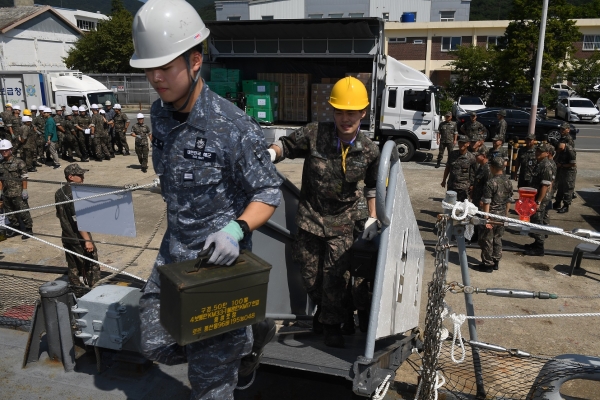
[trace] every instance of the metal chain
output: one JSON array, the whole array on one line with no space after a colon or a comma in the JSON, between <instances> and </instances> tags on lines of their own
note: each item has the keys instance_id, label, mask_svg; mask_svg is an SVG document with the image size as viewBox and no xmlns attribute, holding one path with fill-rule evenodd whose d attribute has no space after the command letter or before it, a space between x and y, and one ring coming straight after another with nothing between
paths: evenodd
<instances>
[{"instance_id":1,"label":"metal chain","mask_svg":"<svg viewBox=\"0 0 600 400\"><path fill-rule=\"evenodd\" d=\"M446 235L449 219L449 215L439 215L436 224L438 239L435 249L435 269L433 275L433 279L428 285L428 302L427 306L425 324L424 347L420 389L417 394L417 398L421 400L431 400L436 398L438 381L437 374L437 366L439 354L441 350L442 318L442 314L444 310L444 300L447 288L446 281L448 266L446 259L446 252L450 245L450 240Z\"/></svg>"}]
</instances>

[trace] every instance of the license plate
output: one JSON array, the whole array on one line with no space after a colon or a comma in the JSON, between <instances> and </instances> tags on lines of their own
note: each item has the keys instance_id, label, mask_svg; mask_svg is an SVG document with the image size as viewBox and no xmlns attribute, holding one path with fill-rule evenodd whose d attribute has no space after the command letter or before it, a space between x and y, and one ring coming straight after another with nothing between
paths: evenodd
<instances>
[{"instance_id":1,"label":"license plate","mask_svg":"<svg viewBox=\"0 0 600 400\"><path fill-rule=\"evenodd\" d=\"M592 118L593 117L589 117L585 116L581 118L584 120L591 120Z\"/></svg>"}]
</instances>

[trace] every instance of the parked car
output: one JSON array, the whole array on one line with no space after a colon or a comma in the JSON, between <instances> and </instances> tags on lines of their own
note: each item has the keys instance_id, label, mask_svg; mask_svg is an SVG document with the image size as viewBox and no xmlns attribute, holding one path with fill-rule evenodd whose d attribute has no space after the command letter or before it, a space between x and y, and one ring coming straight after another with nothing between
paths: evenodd
<instances>
[{"instance_id":1,"label":"parked car","mask_svg":"<svg viewBox=\"0 0 600 400\"><path fill-rule=\"evenodd\" d=\"M556 111L556 117L567 121L580 122L590 122L596 124L600 122L600 112L597 105L596 105L590 100L586 98L566 98L558 101Z\"/></svg>"},{"instance_id":2,"label":"parked car","mask_svg":"<svg viewBox=\"0 0 600 400\"><path fill-rule=\"evenodd\" d=\"M507 114L505 118L507 125L507 139L514 138L523 139L528 133L530 113L519 109L505 109ZM536 119L536 124L535 131L537 140L557 140L560 136L560 131L561 121L554 119L545 119L538 116ZM487 108L477 111L477 120L485 126L488 131L486 137L486 141L491 141L491 132L495 131L495 127L498 123L497 112L503 108ZM460 115L457 119L457 124L459 129L471 116L467 113ZM579 130L571 124L571 128L570 133L574 141Z\"/></svg>"},{"instance_id":3,"label":"parked car","mask_svg":"<svg viewBox=\"0 0 600 400\"><path fill-rule=\"evenodd\" d=\"M565 90L568 92L569 96L573 96L576 92L573 88L565 84L560 83L556 83L551 86L551 89L556 90Z\"/></svg>"},{"instance_id":4,"label":"parked car","mask_svg":"<svg viewBox=\"0 0 600 400\"><path fill-rule=\"evenodd\" d=\"M511 94L510 104L511 108L519 109L523 110L527 112L531 112L531 100L532 94ZM537 104L537 115L543 118L547 117L547 108L542 104Z\"/></svg>"},{"instance_id":5,"label":"parked car","mask_svg":"<svg viewBox=\"0 0 600 400\"><path fill-rule=\"evenodd\" d=\"M479 110L485 108L486 104L480 97L474 96L460 96L457 101L454 102L452 108L452 113L454 117L456 117L461 114Z\"/></svg>"}]
</instances>

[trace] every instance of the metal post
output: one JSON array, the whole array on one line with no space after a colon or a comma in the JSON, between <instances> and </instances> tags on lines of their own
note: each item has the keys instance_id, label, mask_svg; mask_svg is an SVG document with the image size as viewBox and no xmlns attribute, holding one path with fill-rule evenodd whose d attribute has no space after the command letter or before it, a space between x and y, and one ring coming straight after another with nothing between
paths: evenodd
<instances>
[{"instance_id":1,"label":"metal post","mask_svg":"<svg viewBox=\"0 0 600 400\"><path fill-rule=\"evenodd\" d=\"M75 361L73 340L70 325L69 304L69 294L67 282L61 281L51 281L40 286L39 291L41 298L42 308L44 316L49 358L56 361L61 359L66 372L73 371Z\"/></svg>"},{"instance_id":2,"label":"metal post","mask_svg":"<svg viewBox=\"0 0 600 400\"><path fill-rule=\"evenodd\" d=\"M543 57L545 36L548 5L548 0L543 0L542 17L541 21L538 45L536 63L534 78L534 84L531 103L531 111L529 129L529 133L535 134L535 129L537 113L537 108L541 76L541 72Z\"/></svg>"}]
</instances>

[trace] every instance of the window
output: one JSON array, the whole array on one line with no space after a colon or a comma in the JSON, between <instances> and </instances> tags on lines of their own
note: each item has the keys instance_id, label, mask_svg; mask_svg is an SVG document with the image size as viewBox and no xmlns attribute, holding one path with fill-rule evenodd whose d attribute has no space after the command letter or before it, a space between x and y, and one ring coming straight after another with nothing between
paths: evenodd
<instances>
[{"instance_id":1,"label":"window","mask_svg":"<svg viewBox=\"0 0 600 400\"><path fill-rule=\"evenodd\" d=\"M228 16L228 20L231 21L237 21L241 20L241 16Z\"/></svg>"},{"instance_id":2,"label":"window","mask_svg":"<svg viewBox=\"0 0 600 400\"><path fill-rule=\"evenodd\" d=\"M415 40L413 40L413 44L423 44L423 40L417 39Z\"/></svg>"},{"instance_id":3,"label":"window","mask_svg":"<svg viewBox=\"0 0 600 400\"><path fill-rule=\"evenodd\" d=\"M388 108L396 108L397 98L397 88L389 88L388 95Z\"/></svg>"},{"instance_id":4,"label":"window","mask_svg":"<svg viewBox=\"0 0 600 400\"><path fill-rule=\"evenodd\" d=\"M96 29L96 22L85 20L77 19L77 26L80 30L85 31L97 30Z\"/></svg>"},{"instance_id":5,"label":"window","mask_svg":"<svg viewBox=\"0 0 600 400\"><path fill-rule=\"evenodd\" d=\"M391 37L390 39L389 37L389 42L392 43L405 43L407 42L407 38L405 37Z\"/></svg>"},{"instance_id":6,"label":"window","mask_svg":"<svg viewBox=\"0 0 600 400\"><path fill-rule=\"evenodd\" d=\"M440 21L443 22L450 22L455 20L455 11L440 11Z\"/></svg>"},{"instance_id":7,"label":"window","mask_svg":"<svg viewBox=\"0 0 600 400\"><path fill-rule=\"evenodd\" d=\"M487 43L486 48L488 48L496 46L499 44L499 39L502 37L496 36L488 36L487 39Z\"/></svg>"},{"instance_id":8,"label":"window","mask_svg":"<svg viewBox=\"0 0 600 400\"><path fill-rule=\"evenodd\" d=\"M309 13L308 18L318 19L323 17L323 14L310 14Z\"/></svg>"},{"instance_id":9,"label":"window","mask_svg":"<svg viewBox=\"0 0 600 400\"><path fill-rule=\"evenodd\" d=\"M444 51L453 51L457 49L461 44L462 40L462 37L442 37L442 41L441 50Z\"/></svg>"},{"instance_id":10,"label":"window","mask_svg":"<svg viewBox=\"0 0 600 400\"><path fill-rule=\"evenodd\" d=\"M406 90L404 93L403 108L407 110L411 110L423 112L427 112L428 97L426 91L420 91Z\"/></svg>"},{"instance_id":11,"label":"window","mask_svg":"<svg viewBox=\"0 0 600 400\"><path fill-rule=\"evenodd\" d=\"M67 104L72 107L73 106L77 106L86 105L86 101L85 97L81 96L67 96Z\"/></svg>"},{"instance_id":12,"label":"window","mask_svg":"<svg viewBox=\"0 0 600 400\"><path fill-rule=\"evenodd\" d=\"M530 114L524 111L516 110L511 110L512 118L516 119L525 120L529 120L530 118Z\"/></svg>"},{"instance_id":13,"label":"window","mask_svg":"<svg viewBox=\"0 0 600 400\"><path fill-rule=\"evenodd\" d=\"M382 12L382 17L384 21L389 21L389 12L384 12L383 14Z\"/></svg>"},{"instance_id":14,"label":"window","mask_svg":"<svg viewBox=\"0 0 600 400\"><path fill-rule=\"evenodd\" d=\"M262 16L262 20L273 20L274 18L274 16L272 15L264 15L266 16Z\"/></svg>"},{"instance_id":15,"label":"window","mask_svg":"<svg viewBox=\"0 0 600 400\"><path fill-rule=\"evenodd\" d=\"M343 17L343 13L331 13L327 16L330 18L341 18Z\"/></svg>"},{"instance_id":16,"label":"window","mask_svg":"<svg viewBox=\"0 0 600 400\"><path fill-rule=\"evenodd\" d=\"M364 13L349 13L350 18L360 18L364 16Z\"/></svg>"},{"instance_id":17,"label":"window","mask_svg":"<svg viewBox=\"0 0 600 400\"><path fill-rule=\"evenodd\" d=\"M596 50L600 50L600 35L584 35L583 44L583 50L589 50L587 51Z\"/></svg>"}]
</instances>

